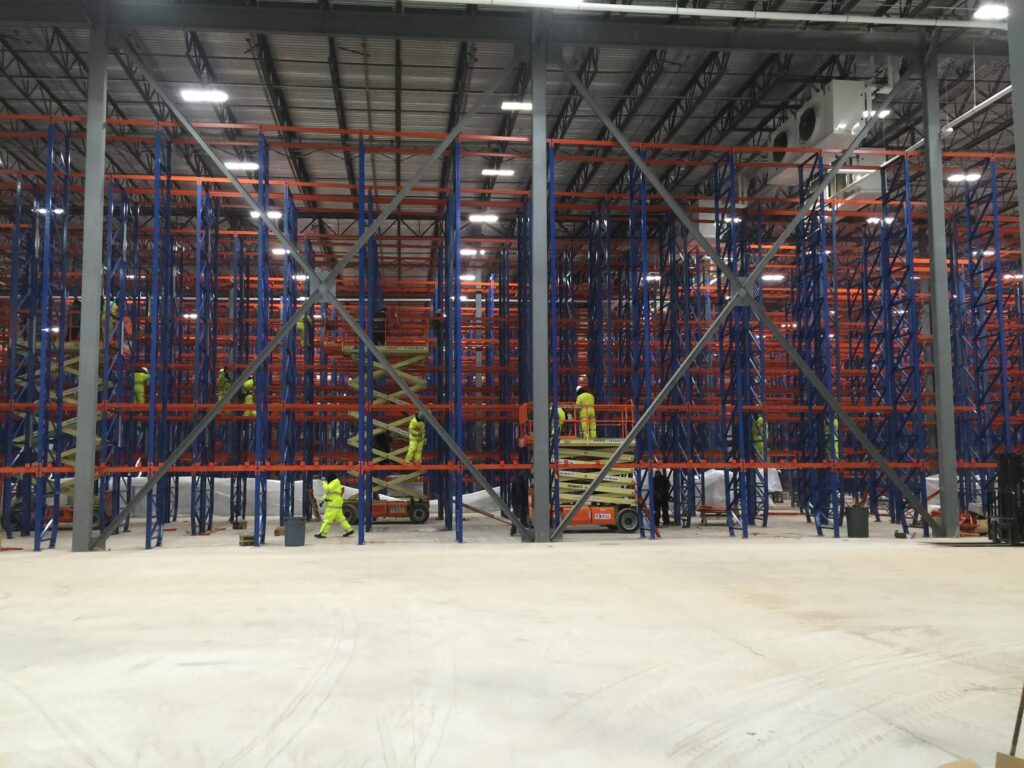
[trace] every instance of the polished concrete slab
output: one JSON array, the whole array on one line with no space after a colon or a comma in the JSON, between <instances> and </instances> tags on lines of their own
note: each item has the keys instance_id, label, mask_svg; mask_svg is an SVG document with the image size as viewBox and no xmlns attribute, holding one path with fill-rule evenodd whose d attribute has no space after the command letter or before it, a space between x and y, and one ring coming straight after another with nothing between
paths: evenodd
<instances>
[{"instance_id":1,"label":"polished concrete slab","mask_svg":"<svg viewBox=\"0 0 1024 768\"><path fill-rule=\"evenodd\" d=\"M367 547L333 537L287 550L277 538L260 551L240 547L230 530L199 538L171 531L163 551L141 552L136 534L122 537L108 553L1 553L0 766L484 766L809 766L931 767L969 756L985 765L1008 746L1024 669L1024 552L993 548L936 546L922 541L817 539L794 519L748 541L726 539L722 530L671 531L658 543L610 534L576 535L564 544L524 546L508 539L496 523L473 521L474 542L459 546L435 525L381 527Z\"/></svg>"}]
</instances>

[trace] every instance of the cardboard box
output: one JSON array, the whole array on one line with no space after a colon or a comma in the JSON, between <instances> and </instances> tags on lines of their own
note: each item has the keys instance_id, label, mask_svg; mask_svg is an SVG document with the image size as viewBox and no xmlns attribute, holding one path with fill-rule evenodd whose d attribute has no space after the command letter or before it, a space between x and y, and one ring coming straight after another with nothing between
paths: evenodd
<instances>
[{"instance_id":1,"label":"cardboard box","mask_svg":"<svg viewBox=\"0 0 1024 768\"><path fill-rule=\"evenodd\" d=\"M996 757L995 768L1024 768L1024 758L1010 756L999 752Z\"/></svg>"}]
</instances>

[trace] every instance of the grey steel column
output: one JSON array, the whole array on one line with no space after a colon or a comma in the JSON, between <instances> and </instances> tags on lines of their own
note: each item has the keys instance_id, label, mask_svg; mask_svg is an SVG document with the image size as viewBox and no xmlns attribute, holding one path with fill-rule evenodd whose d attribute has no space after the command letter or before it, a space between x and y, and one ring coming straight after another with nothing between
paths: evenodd
<instances>
[{"instance_id":1,"label":"grey steel column","mask_svg":"<svg viewBox=\"0 0 1024 768\"><path fill-rule=\"evenodd\" d=\"M943 175L938 71L936 58L933 54L923 62L922 83L924 113L928 224L930 263L930 312L932 325L936 429L940 489L941 519L947 537L957 537L959 533L959 506L955 432L947 252L944 207L944 180Z\"/></svg>"},{"instance_id":2,"label":"grey steel column","mask_svg":"<svg viewBox=\"0 0 1024 768\"><path fill-rule=\"evenodd\" d=\"M1024 97L1016 98L1017 94L1024 93L1024 5L1017 1L1009 3L1008 33L1009 59L1011 82L1015 90L1012 103L1014 130L1016 167L1018 171L1017 181L1019 200L1020 178L1024 171ZM1021 232L1024 232L1024 205L1018 204L1018 216ZM1024 251L1022 251L1022 262L1020 271L1024 271Z\"/></svg>"},{"instance_id":3,"label":"grey steel column","mask_svg":"<svg viewBox=\"0 0 1024 768\"><path fill-rule=\"evenodd\" d=\"M103 273L104 189L107 83L107 37L105 9L100 9L101 16L91 31L88 58L88 89L85 186L80 337L80 349L72 540L72 551L89 551L95 496L95 447L99 373L100 311Z\"/></svg>"},{"instance_id":4,"label":"grey steel column","mask_svg":"<svg viewBox=\"0 0 1024 768\"><path fill-rule=\"evenodd\" d=\"M531 40L532 118L531 255L532 384L533 400L533 472L534 482L533 515L536 542L548 542L550 530L550 458L549 454L550 416L549 393L548 253L546 83L546 40L540 27L545 21L539 12L535 17L535 24Z\"/></svg>"}]
</instances>

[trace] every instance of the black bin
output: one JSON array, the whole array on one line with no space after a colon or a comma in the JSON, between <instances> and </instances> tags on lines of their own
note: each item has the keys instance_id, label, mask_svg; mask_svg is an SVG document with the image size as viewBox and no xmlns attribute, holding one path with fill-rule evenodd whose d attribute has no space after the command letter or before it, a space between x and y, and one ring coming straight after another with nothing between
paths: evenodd
<instances>
[{"instance_id":1,"label":"black bin","mask_svg":"<svg viewBox=\"0 0 1024 768\"><path fill-rule=\"evenodd\" d=\"M867 538L869 535L869 512L868 508L859 506L854 506L846 509L845 513L847 533L847 538Z\"/></svg>"}]
</instances>

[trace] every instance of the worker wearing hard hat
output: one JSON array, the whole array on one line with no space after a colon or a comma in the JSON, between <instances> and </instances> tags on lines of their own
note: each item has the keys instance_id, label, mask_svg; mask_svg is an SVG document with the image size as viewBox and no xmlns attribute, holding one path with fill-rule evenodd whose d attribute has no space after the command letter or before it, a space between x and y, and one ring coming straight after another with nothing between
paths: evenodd
<instances>
[{"instance_id":1,"label":"worker wearing hard hat","mask_svg":"<svg viewBox=\"0 0 1024 768\"><path fill-rule=\"evenodd\" d=\"M147 402L147 390L149 383L150 375L147 367L140 367L134 372L133 381L134 404L143 404Z\"/></svg>"},{"instance_id":2,"label":"worker wearing hard hat","mask_svg":"<svg viewBox=\"0 0 1024 768\"><path fill-rule=\"evenodd\" d=\"M343 537L350 536L354 532L344 513L344 490L341 482L335 473L329 471L324 475L322 504L325 511L321 527L315 538L325 538L334 522L339 523L344 532Z\"/></svg>"},{"instance_id":3,"label":"worker wearing hard hat","mask_svg":"<svg viewBox=\"0 0 1024 768\"><path fill-rule=\"evenodd\" d=\"M414 414L411 419L408 426L409 440L405 460L406 464L417 464L422 462L422 456L425 438L425 418L420 414Z\"/></svg>"},{"instance_id":4,"label":"worker wearing hard hat","mask_svg":"<svg viewBox=\"0 0 1024 768\"><path fill-rule=\"evenodd\" d=\"M217 399L219 400L223 398L232 383L232 378L230 373L225 368L221 368L218 373L217 382Z\"/></svg>"},{"instance_id":5,"label":"worker wearing hard hat","mask_svg":"<svg viewBox=\"0 0 1024 768\"><path fill-rule=\"evenodd\" d=\"M581 437L588 440L594 440L597 436L597 432L595 402L595 398L583 385L579 385L576 389L576 404L578 407L581 426Z\"/></svg>"}]
</instances>

